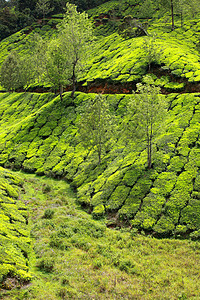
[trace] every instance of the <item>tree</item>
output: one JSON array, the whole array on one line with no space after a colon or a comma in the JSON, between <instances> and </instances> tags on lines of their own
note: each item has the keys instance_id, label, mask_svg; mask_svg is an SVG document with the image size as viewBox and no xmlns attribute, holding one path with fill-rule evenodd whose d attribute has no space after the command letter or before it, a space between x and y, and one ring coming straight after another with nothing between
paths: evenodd
<instances>
[{"instance_id":1,"label":"tree","mask_svg":"<svg viewBox=\"0 0 200 300\"><path fill-rule=\"evenodd\" d=\"M22 83L21 83L20 64L20 59L16 52L12 51L6 58L3 63L0 72L0 80L1 84L4 88L10 92L16 90L17 88L21 87Z\"/></svg>"},{"instance_id":2,"label":"tree","mask_svg":"<svg viewBox=\"0 0 200 300\"><path fill-rule=\"evenodd\" d=\"M141 137L143 137L143 140L146 144L148 169L152 169L152 148L155 136L159 129L159 127L163 121L166 111L166 103L163 98L160 94L160 88L152 84L151 83L150 76L146 78L147 83L145 84L137 83L137 90L130 102L128 106L128 119L130 120L127 124L127 132L134 138L139 138L139 143L141 143Z\"/></svg>"},{"instance_id":3,"label":"tree","mask_svg":"<svg viewBox=\"0 0 200 300\"><path fill-rule=\"evenodd\" d=\"M80 138L84 145L88 148L95 148L97 152L98 156L98 162L100 165L102 157L102 153L106 146L106 142L113 136L114 126L114 120L110 112L108 102L106 101L106 97L99 93L94 99L87 102L85 106L79 122L79 128Z\"/></svg>"},{"instance_id":4,"label":"tree","mask_svg":"<svg viewBox=\"0 0 200 300\"><path fill-rule=\"evenodd\" d=\"M122 22L119 26L119 34L120 34L125 38L130 38L134 37L147 35L148 37L148 34L146 26L142 24L139 20L134 18L130 15L129 16L125 16Z\"/></svg>"},{"instance_id":5,"label":"tree","mask_svg":"<svg viewBox=\"0 0 200 300\"><path fill-rule=\"evenodd\" d=\"M11 34L12 34L17 31L17 16L15 12L10 8L7 6L0 10L0 19L1 29L2 27L0 34L1 32L1 34L0 38L2 39Z\"/></svg>"},{"instance_id":6,"label":"tree","mask_svg":"<svg viewBox=\"0 0 200 300\"><path fill-rule=\"evenodd\" d=\"M171 13L171 22L172 30L173 32L175 27L174 20L174 0L158 0L159 7L163 10L163 9L165 10L169 10Z\"/></svg>"},{"instance_id":7,"label":"tree","mask_svg":"<svg viewBox=\"0 0 200 300\"><path fill-rule=\"evenodd\" d=\"M88 17L88 16L85 12L81 13L77 12L77 9L75 5L67 3L66 8L67 10L63 21L59 27L59 36L60 40L65 49L65 54L69 63L69 69L70 79L73 87L71 95L73 99L76 89L76 85L78 76L83 69L84 62L88 54L88 50L91 43L93 39L93 33L92 24Z\"/></svg>"},{"instance_id":8,"label":"tree","mask_svg":"<svg viewBox=\"0 0 200 300\"><path fill-rule=\"evenodd\" d=\"M58 38L57 39L53 39L50 43L47 49L46 58L46 77L49 82L53 85L55 89L59 89L59 93L62 102L63 86L69 83L70 73L70 66L67 53L64 48L62 42L63 41Z\"/></svg>"},{"instance_id":9,"label":"tree","mask_svg":"<svg viewBox=\"0 0 200 300\"><path fill-rule=\"evenodd\" d=\"M46 60L47 46L47 42L37 33L33 35L31 42L31 47L29 51L32 58L33 64L32 63L33 69L34 77L38 82L38 83L42 81L42 78L44 74L46 67Z\"/></svg>"},{"instance_id":10,"label":"tree","mask_svg":"<svg viewBox=\"0 0 200 300\"><path fill-rule=\"evenodd\" d=\"M142 47L144 51L144 58L148 65L148 66L149 72L153 63L155 64L160 62L160 56L162 52L162 50L157 48L156 43L156 35L154 34L150 36L144 38Z\"/></svg>"},{"instance_id":11,"label":"tree","mask_svg":"<svg viewBox=\"0 0 200 300\"><path fill-rule=\"evenodd\" d=\"M25 93L26 92L29 85L33 82L34 82L35 78L34 69L34 64L33 57L29 55L25 55L20 58L19 65L19 73L21 86L25 89Z\"/></svg>"},{"instance_id":12,"label":"tree","mask_svg":"<svg viewBox=\"0 0 200 300\"><path fill-rule=\"evenodd\" d=\"M18 6L19 11L21 12L25 10L27 8L29 8L32 12L34 11L36 6L37 0L17 0Z\"/></svg>"},{"instance_id":13,"label":"tree","mask_svg":"<svg viewBox=\"0 0 200 300\"><path fill-rule=\"evenodd\" d=\"M38 0L37 4L36 5L36 11L39 15L41 14L43 18L43 22L44 22L45 16L49 14L50 12L54 10L53 6L52 8L49 0Z\"/></svg>"}]
</instances>

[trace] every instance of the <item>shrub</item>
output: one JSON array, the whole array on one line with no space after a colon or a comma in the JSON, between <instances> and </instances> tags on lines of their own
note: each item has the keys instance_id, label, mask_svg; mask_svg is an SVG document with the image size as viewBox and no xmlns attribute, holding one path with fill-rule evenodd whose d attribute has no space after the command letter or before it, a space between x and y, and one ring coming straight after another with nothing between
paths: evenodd
<instances>
[{"instance_id":1,"label":"shrub","mask_svg":"<svg viewBox=\"0 0 200 300\"><path fill-rule=\"evenodd\" d=\"M40 270L45 272L47 273L52 272L54 267L55 263L54 259L50 257L44 257L39 260L38 261L36 265Z\"/></svg>"},{"instance_id":2,"label":"shrub","mask_svg":"<svg viewBox=\"0 0 200 300\"><path fill-rule=\"evenodd\" d=\"M77 294L77 292L75 288L71 287L63 287L59 289L57 295L63 299L78 299Z\"/></svg>"},{"instance_id":3,"label":"shrub","mask_svg":"<svg viewBox=\"0 0 200 300\"><path fill-rule=\"evenodd\" d=\"M50 238L50 244L49 242L50 247L57 248L63 250L65 249L65 246L63 240L56 235L58 234L52 234Z\"/></svg>"},{"instance_id":4,"label":"shrub","mask_svg":"<svg viewBox=\"0 0 200 300\"><path fill-rule=\"evenodd\" d=\"M105 209L104 205L99 205L95 207L92 213L93 218L98 219L100 219L105 213Z\"/></svg>"},{"instance_id":5,"label":"shrub","mask_svg":"<svg viewBox=\"0 0 200 300\"><path fill-rule=\"evenodd\" d=\"M131 269L135 267L135 266L131 261L130 259L123 259L121 261L120 259L119 265L119 269L122 271L126 271L124 272L130 273Z\"/></svg>"},{"instance_id":6,"label":"shrub","mask_svg":"<svg viewBox=\"0 0 200 300\"><path fill-rule=\"evenodd\" d=\"M43 216L42 217L42 218L47 219L52 219L54 215L55 212L51 209L46 209Z\"/></svg>"},{"instance_id":7,"label":"shrub","mask_svg":"<svg viewBox=\"0 0 200 300\"><path fill-rule=\"evenodd\" d=\"M49 193L51 190L51 186L47 184L44 184L42 188L43 193Z\"/></svg>"}]
</instances>

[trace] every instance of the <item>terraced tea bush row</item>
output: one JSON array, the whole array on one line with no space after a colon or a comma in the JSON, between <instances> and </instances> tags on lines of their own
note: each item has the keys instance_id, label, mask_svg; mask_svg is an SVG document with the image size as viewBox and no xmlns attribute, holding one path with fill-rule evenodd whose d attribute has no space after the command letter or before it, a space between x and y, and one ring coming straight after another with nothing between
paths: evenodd
<instances>
[{"instance_id":1,"label":"terraced tea bush row","mask_svg":"<svg viewBox=\"0 0 200 300\"><path fill-rule=\"evenodd\" d=\"M10 290L30 281L32 277L31 273L29 271L29 257L32 251L31 248L31 242L29 228L27 227L28 221L28 214L26 206L20 199L20 191L22 187L23 181L21 178L11 172L7 171L0 167L0 288Z\"/></svg>"},{"instance_id":2,"label":"terraced tea bush row","mask_svg":"<svg viewBox=\"0 0 200 300\"><path fill-rule=\"evenodd\" d=\"M98 165L98 159L95 149L86 149L79 140L78 122L80 115L80 108L88 98L94 99L95 94L89 94L77 93L73 104L68 92L64 96L64 102L60 102L59 97L53 98L53 94L47 94L42 96L27 94L0 95L2 103L6 103L9 107L4 113L5 123L1 119L1 145L0 160L2 166L17 169L23 169L28 172L34 172L39 175L44 175L68 179L77 190L79 202L91 208L96 219L112 212L117 213L118 219L130 223L139 230L153 231L158 235L169 235L178 233L186 236L193 231L197 237L200 229L199 220L200 209L199 204L199 190L198 177L200 164L199 159L199 105L200 99L199 94L184 94L180 95L172 94L166 97L171 109L167 112L167 117L154 142L153 151L153 168L148 171L146 166L147 156L144 142L137 143L133 140L123 141L123 135L114 143L106 146L106 151L103 155L102 163ZM120 132L122 117L125 121L127 103L132 95L122 95L112 96L106 95L109 103L119 122L118 131ZM11 106L18 107L23 101L27 104L17 116ZM13 122L7 123L8 116Z\"/></svg>"},{"instance_id":3,"label":"terraced tea bush row","mask_svg":"<svg viewBox=\"0 0 200 300\"><path fill-rule=\"evenodd\" d=\"M134 82L141 81L148 70L149 66L147 58L147 49L144 48L146 38L150 41L153 39L151 35L157 36L153 46L159 54L159 59L153 59L152 63L156 68L158 74L157 83L169 91L179 91L183 90L187 82L196 83L200 82L200 74L199 53L197 47L199 40L199 36L200 24L199 20L187 20L184 27L172 32L165 32L162 25L156 23L152 23L149 28L150 36L133 38L126 40L120 36L116 32L104 37L98 37L94 43L91 52L87 54L86 70L79 76L78 81L85 86L90 86L90 82L103 83L105 86L105 81L108 83L131 83L134 89ZM0 59L0 64L3 62L11 49L23 56L33 50L33 37L35 33L39 33L44 39L49 40L57 34L55 29L47 29L38 27L34 25L28 34L23 30L2 41L0 47L1 52ZM36 87L41 84L45 86L45 83L36 83L32 84L32 88ZM163 71L167 73L161 77Z\"/></svg>"}]
</instances>

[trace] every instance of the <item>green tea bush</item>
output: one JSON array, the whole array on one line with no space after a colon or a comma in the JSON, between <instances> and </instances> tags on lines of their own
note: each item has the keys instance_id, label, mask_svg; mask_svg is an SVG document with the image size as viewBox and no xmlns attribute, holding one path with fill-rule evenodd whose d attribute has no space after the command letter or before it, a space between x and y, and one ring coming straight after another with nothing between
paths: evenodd
<instances>
[{"instance_id":1,"label":"green tea bush","mask_svg":"<svg viewBox=\"0 0 200 300\"><path fill-rule=\"evenodd\" d=\"M23 202L19 198L19 192L22 188L23 182L20 177L2 168L0 168L0 217L0 287L2 288L10 289L28 282L33 278L29 271L29 259L32 252L30 242L30 233L27 225L28 221L28 217L27 208ZM10 278L12 278L12 283L10 279Z\"/></svg>"},{"instance_id":2,"label":"green tea bush","mask_svg":"<svg viewBox=\"0 0 200 300\"><path fill-rule=\"evenodd\" d=\"M103 217L105 213L105 209L104 205L101 204L97 206L93 209L92 215L94 219L99 219Z\"/></svg>"},{"instance_id":3,"label":"green tea bush","mask_svg":"<svg viewBox=\"0 0 200 300\"><path fill-rule=\"evenodd\" d=\"M193 240L200 240L200 230L196 231L195 231L190 234L190 238Z\"/></svg>"}]
</instances>

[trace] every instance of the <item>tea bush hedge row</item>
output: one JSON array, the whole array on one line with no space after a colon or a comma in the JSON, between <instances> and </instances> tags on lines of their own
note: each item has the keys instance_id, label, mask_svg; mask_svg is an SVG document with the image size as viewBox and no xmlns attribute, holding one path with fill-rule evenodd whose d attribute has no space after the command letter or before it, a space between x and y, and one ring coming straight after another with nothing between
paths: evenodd
<instances>
[{"instance_id":1,"label":"tea bush hedge row","mask_svg":"<svg viewBox=\"0 0 200 300\"><path fill-rule=\"evenodd\" d=\"M154 231L158 234L172 234L176 232L176 228L183 226L183 233L188 235L190 231L199 231L198 210L200 196L198 179L200 163L199 156L199 108L200 98L199 94L171 94L166 97L170 109L154 144L153 169L148 171L146 165L147 155L144 144L140 143L139 149L134 141L129 140L124 143L120 137L104 154L102 164L98 164L95 149L85 149L79 140L78 124L80 108L88 98L94 98L96 94L86 94L77 92L73 103L70 98L70 93L65 93L63 102L52 94L41 95L37 94L1 94L0 105L7 106L1 117L1 130L0 161L2 166L17 169L23 169L28 172L34 172L39 175L44 175L67 179L77 190L78 200L83 204L91 206L97 216L106 213L113 212L117 213L119 219L126 220L140 230ZM110 103L112 112L116 112L119 125L124 117L127 103L132 95L120 95L114 96L106 95ZM12 108L20 107L21 103L24 108L18 111ZM193 213L195 214L195 222L192 218ZM190 217L186 216L188 210ZM190 223L187 218L191 218Z\"/></svg>"},{"instance_id":2,"label":"tea bush hedge row","mask_svg":"<svg viewBox=\"0 0 200 300\"><path fill-rule=\"evenodd\" d=\"M168 91L182 91L186 87L188 82L197 83L200 81L200 70L199 55L197 47L199 40L199 36L200 24L199 20L186 20L184 28L179 28L173 32L163 30L165 25L161 25L158 21L152 21L149 26L150 37L147 39L152 39L151 34L157 34L152 46L160 56L152 61L153 65L159 72L155 72L154 67L149 73L154 73L156 82ZM127 40L123 38L116 31L106 36L99 36L95 41L90 52L87 56L86 67L85 71L79 76L78 80L82 85L90 87L90 83L94 82L103 84L108 83L132 83L130 89L134 87L134 83L142 80L143 76L148 72L148 60L146 59L148 52L145 41L146 37L131 38ZM23 55L29 53L33 46L32 41L33 34L37 32L47 40L49 40L57 34L57 31L49 26L49 30L42 30L42 26L33 25L31 29L23 30L1 41L0 46L0 65L8 54L11 48ZM39 84L35 82L32 87L33 88ZM110 5L108 1L105 6Z\"/></svg>"},{"instance_id":3,"label":"tea bush hedge row","mask_svg":"<svg viewBox=\"0 0 200 300\"><path fill-rule=\"evenodd\" d=\"M31 242L29 229L27 225L28 221L28 213L25 204L20 199L20 191L21 191L23 182L21 178L11 172L0 167L0 288L10 289L27 282L32 278L32 276L29 270L29 257L31 253Z\"/></svg>"}]
</instances>

